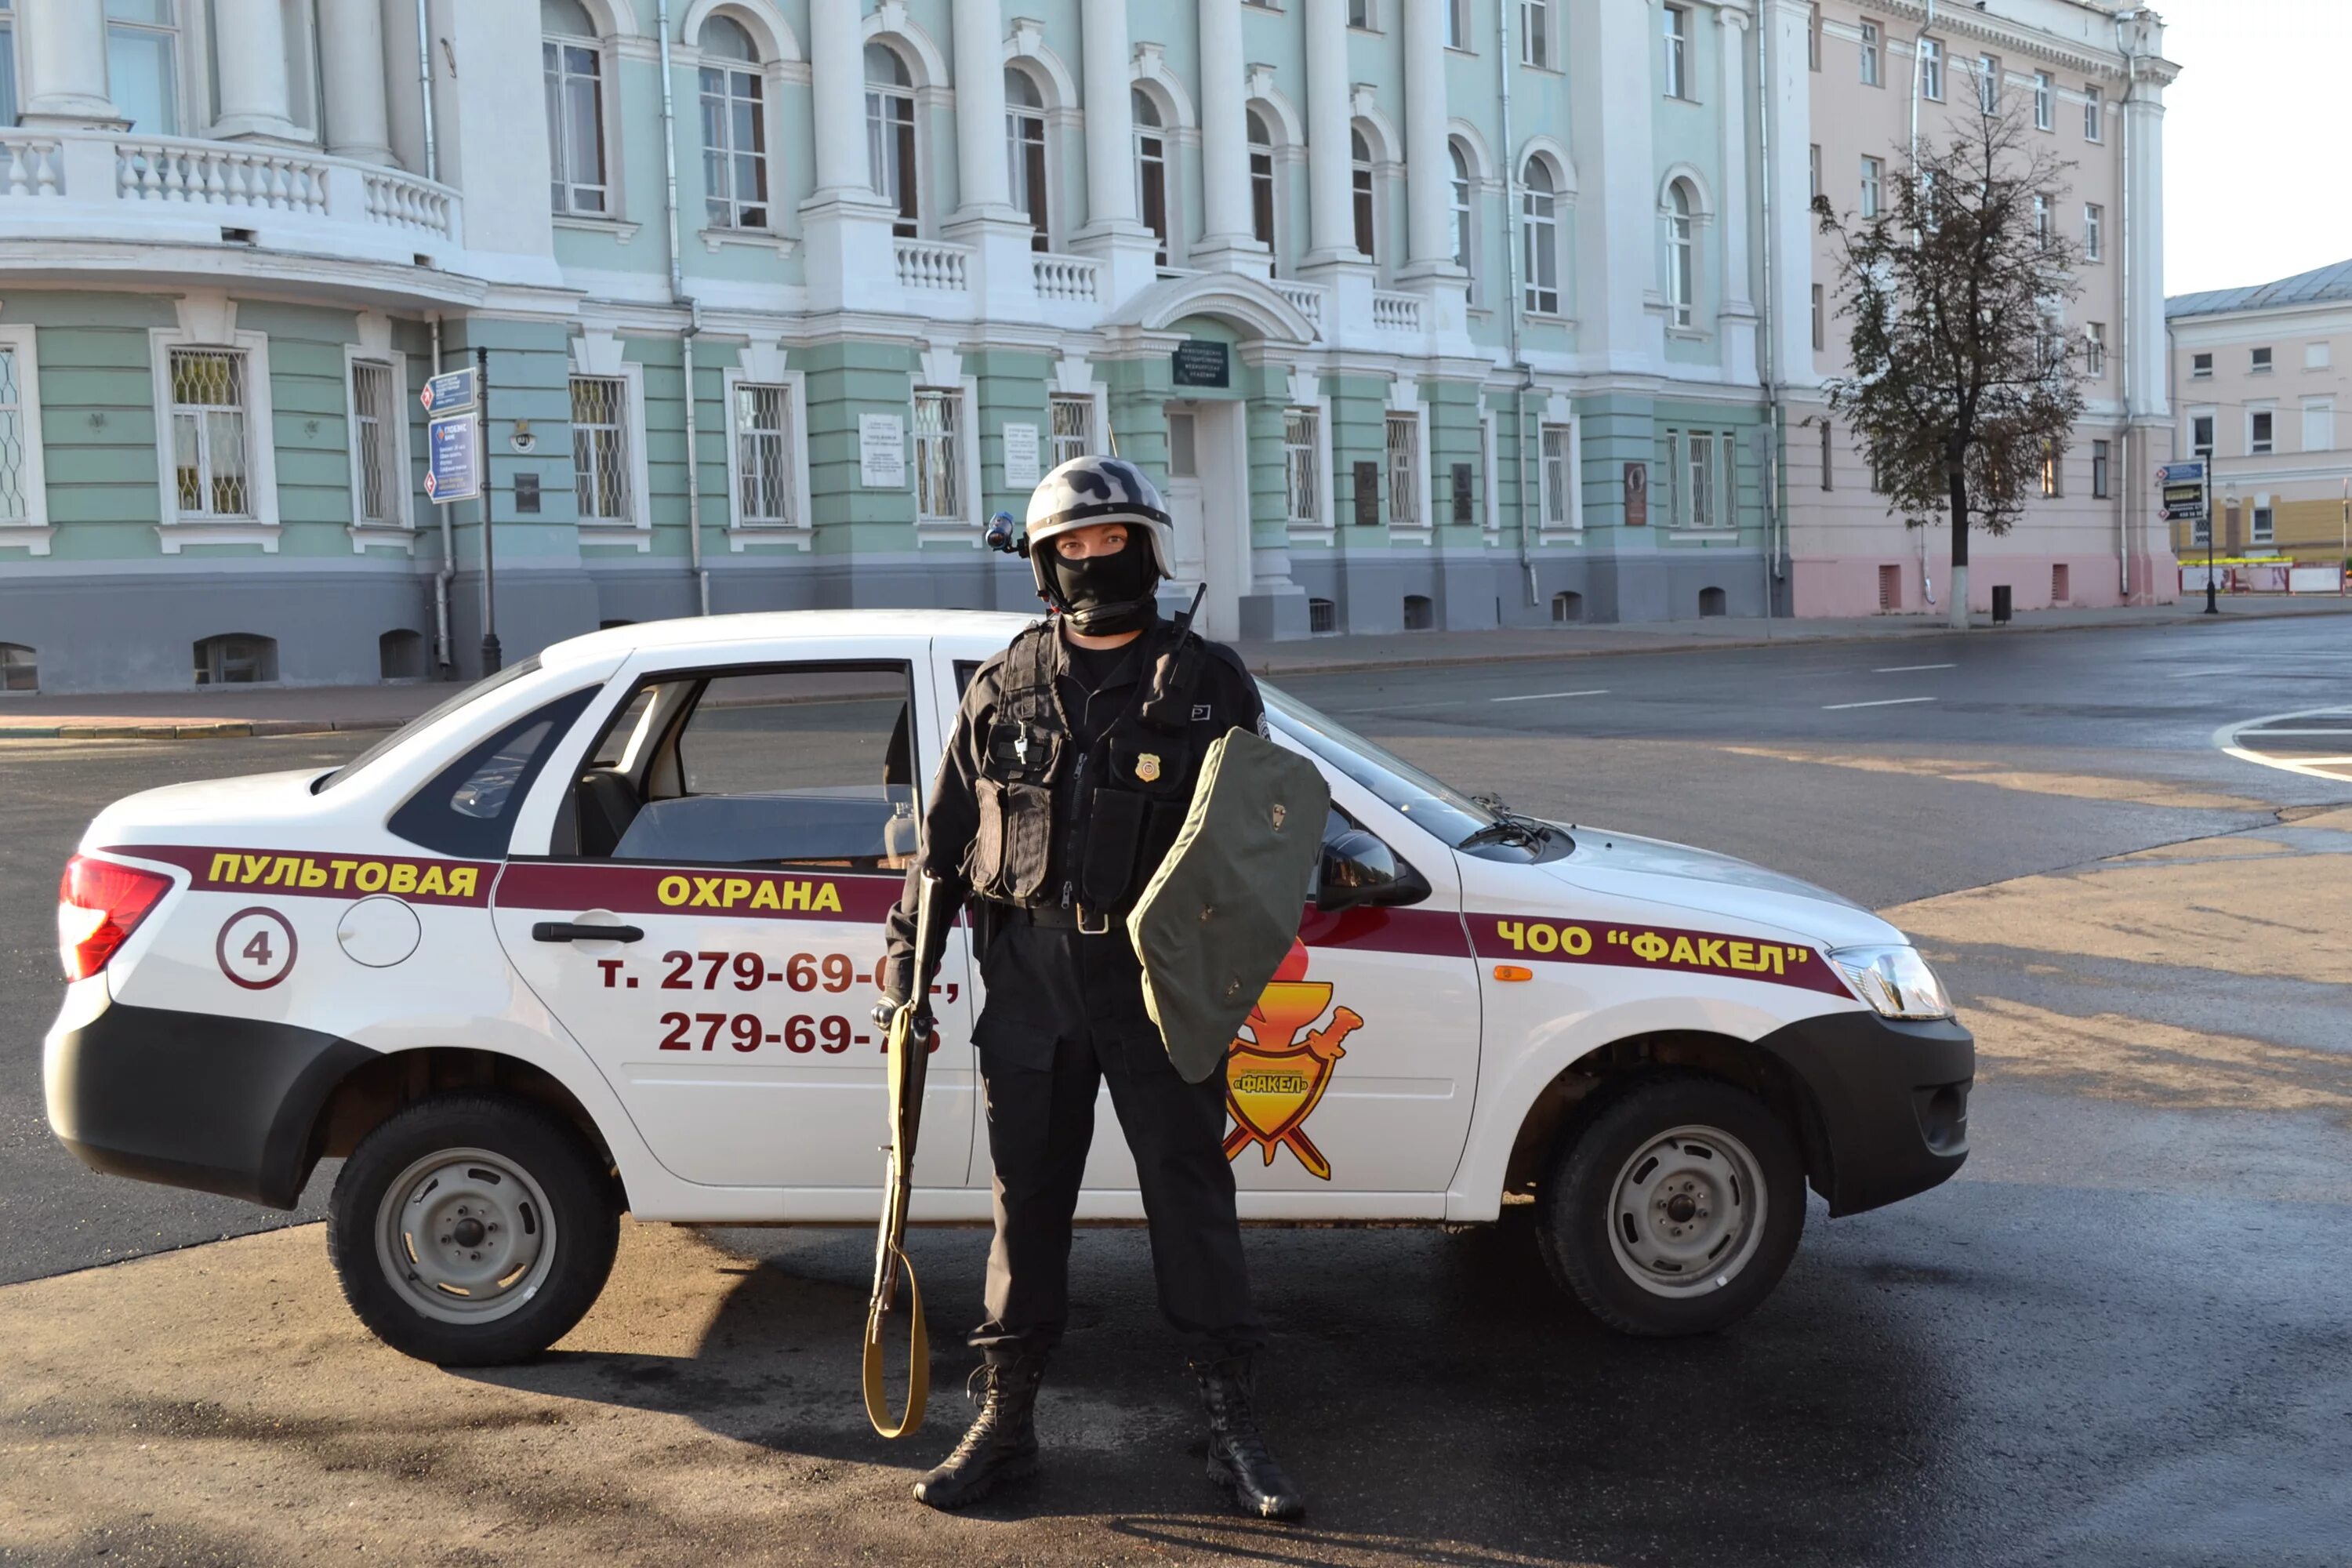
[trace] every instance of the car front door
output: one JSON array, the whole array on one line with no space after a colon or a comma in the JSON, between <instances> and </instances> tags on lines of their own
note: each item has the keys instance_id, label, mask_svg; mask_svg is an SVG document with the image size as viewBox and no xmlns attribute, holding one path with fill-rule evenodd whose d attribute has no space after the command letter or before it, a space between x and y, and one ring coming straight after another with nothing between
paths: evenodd
<instances>
[{"instance_id":1,"label":"car front door","mask_svg":"<svg viewBox=\"0 0 2352 1568\"><path fill-rule=\"evenodd\" d=\"M544 858L514 859L502 876L495 900L499 938L529 984L598 1062L660 1163L682 1180L711 1185L813 1188L877 1186L886 1122L883 1036L869 1018L885 919L915 847L919 789L939 752L928 651L878 639L843 640L787 662L647 670L638 676L571 780ZM942 963L934 1005L940 1023L915 1177L924 1186L962 1186L968 1178L974 1093L966 948L959 930Z\"/></svg>"}]
</instances>

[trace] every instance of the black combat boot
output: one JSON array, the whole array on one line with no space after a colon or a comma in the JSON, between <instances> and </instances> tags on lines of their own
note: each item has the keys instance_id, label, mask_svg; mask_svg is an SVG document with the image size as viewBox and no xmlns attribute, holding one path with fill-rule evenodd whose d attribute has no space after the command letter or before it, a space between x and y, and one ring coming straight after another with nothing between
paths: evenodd
<instances>
[{"instance_id":1,"label":"black combat boot","mask_svg":"<svg viewBox=\"0 0 2352 1568\"><path fill-rule=\"evenodd\" d=\"M950 1457L914 1483L915 1500L939 1510L952 1510L977 1501L1001 1487L1035 1475L1040 1468L1033 1416L1044 1363L1042 1355L1026 1354L1008 1361L985 1361L967 1383L967 1395L980 1405L976 1418Z\"/></svg>"},{"instance_id":2,"label":"black combat boot","mask_svg":"<svg viewBox=\"0 0 2352 1568\"><path fill-rule=\"evenodd\" d=\"M1230 1495L1242 1514L1275 1520L1297 1520L1305 1514L1305 1500L1271 1454L1251 1407L1254 1381L1252 1361L1246 1354L1213 1360L1195 1360L1190 1364L1211 1424L1206 1468L1209 1478Z\"/></svg>"}]
</instances>

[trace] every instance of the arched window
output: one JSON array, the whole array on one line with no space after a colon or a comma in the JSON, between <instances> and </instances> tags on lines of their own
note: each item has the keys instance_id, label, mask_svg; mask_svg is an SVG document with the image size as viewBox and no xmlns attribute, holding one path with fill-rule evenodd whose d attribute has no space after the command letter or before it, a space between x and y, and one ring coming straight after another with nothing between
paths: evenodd
<instances>
[{"instance_id":1,"label":"arched window","mask_svg":"<svg viewBox=\"0 0 2352 1568\"><path fill-rule=\"evenodd\" d=\"M194 646L194 679L196 685L267 682L278 680L278 646L274 638L249 634L222 634L196 642Z\"/></svg>"},{"instance_id":2,"label":"arched window","mask_svg":"<svg viewBox=\"0 0 2352 1568\"><path fill-rule=\"evenodd\" d=\"M770 226L764 145L763 84L752 39L740 24L721 15L706 20L698 41L704 61L698 71L708 226L714 228L764 228Z\"/></svg>"},{"instance_id":3,"label":"arched window","mask_svg":"<svg viewBox=\"0 0 2352 1568\"><path fill-rule=\"evenodd\" d=\"M541 0L543 89L551 160L551 209L557 214L604 216L611 209L604 142L602 60L592 20L577 0Z\"/></svg>"},{"instance_id":4,"label":"arched window","mask_svg":"<svg viewBox=\"0 0 2352 1568\"><path fill-rule=\"evenodd\" d=\"M1694 203L1687 183L1678 180L1670 186L1666 228L1666 283L1673 324L1685 328L1693 324L1696 293L1696 266L1694 238Z\"/></svg>"},{"instance_id":5,"label":"arched window","mask_svg":"<svg viewBox=\"0 0 2352 1568\"><path fill-rule=\"evenodd\" d=\"M1468 158L1459 140L1450 140L1448 145L1450 163L1449 201L1452 254L1454 264L1475 279L1473 254L1475 226L1473 213L1473 184Z\"/></svg>"},{"instance_id":6,"label":"arched window","mask_svg":"<svg viewBox=\"0 0 2352 1568\"><path fill-rule=\"evenodd\" d=\"M904 60L888 46L877 42L866 46L866 117L869 149L869 178L872 188L898 212L893 233L901 238L918 235L920 216L912 83Z\"/></svg>"},{"instance_id":7,"label":"arched window","mask_svg":"<svg viewBox=\"0 0 2352 1568\"><path fill-rule=\"evenodd\" d=\"M1026 214L1033 226L1033 250L1043 252L1051 249L1049 184L1046 169L1045 121L1043 100L1035 81L1025 70L1008 65L1004 72L1009 189L1013 206Z\"/></svg>"},{"instance_id":8,"label":"arched window","mask_svg":"<svg viewBox=\"0 0 2352 1568\"><path fill-rule=\"evenodd\" d=\"M1528 158L1522 174L1524 309L1530 313L1559 314L1559 256L1557 183L1549 162L1540 156Z\"/></svg>"},{"instance_id":9,"label":"arched window","mask_svg":"<svg viewBox=\"0 0 2352 1568\"><path fill-rule=\"evenodd\" d=\"M1253 235L1276 256L1275 270L1279 274L1278 248L1276 244L1276 209L1274 145L1272 133L1264 116L1255 108L1246 111L1247 143L1250 176Z\"/></svg>"},{"instance_id":10,"label":"arched window","mask_svg":"<svg viewBox=\"0 0 2352 1568\"><path fill-rule=\"evenodd\" d=\"M1131 90L1131 111L1134 128L1138 189L1138 210L1142 223L1157 236L1156 262L1162 267L1170 264L1171 256L1171 182L1168 160L1168 142L1160 111L1151 97L1138 88Z\"/></svg>"},{"instance_id":11,"label":"arched window","mask_svg":"<svg viewBox=\"0 0 2352 1568\"><path fill-rule=\"evenodd\" d=\"M1360 129L1351 129L1351 180L1355 247L1367 258L1377 260L1374 202L1374 172L1370 147Z\"/></svg>"},{"instance_id":12,"label":"arched window","mask_svg":"<svg viewBox=\"0 0 2352 1568\"><path fill-rule=\"evenodd\" d=\"M38 690L37 650L33 647L0 642L0 691L35 691Z\"/></svg>"},{"instance_id":13,"label":"arched window","mask_svg":"<svg viewBox=\"0 0 2352 1568\"><path fill-rule=\"evenodd\" d=\"M379 638L380 679L385 681L422 680L426 674L425 640L420 633L412 629L394 629L383 633Z\"/></svg>"}]
</instances>

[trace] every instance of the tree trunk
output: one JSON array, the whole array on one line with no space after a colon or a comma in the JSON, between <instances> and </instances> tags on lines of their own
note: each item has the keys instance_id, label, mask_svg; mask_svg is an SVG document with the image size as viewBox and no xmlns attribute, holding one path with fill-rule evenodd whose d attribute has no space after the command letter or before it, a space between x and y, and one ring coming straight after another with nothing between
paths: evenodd
<instances>
[{"instance_id":1,"label":"tree trunk","mask_svg":"<svg viewBox=\"0 0 2352 1568\"><path fill-rule=\"evenodd\" d=\"M1951 574L1948 586L1949 624L1955 630L1969 630L1969 502L1965 468L1955 462L1948 468L1952 532Z\"/></svg>"}]
</instances>

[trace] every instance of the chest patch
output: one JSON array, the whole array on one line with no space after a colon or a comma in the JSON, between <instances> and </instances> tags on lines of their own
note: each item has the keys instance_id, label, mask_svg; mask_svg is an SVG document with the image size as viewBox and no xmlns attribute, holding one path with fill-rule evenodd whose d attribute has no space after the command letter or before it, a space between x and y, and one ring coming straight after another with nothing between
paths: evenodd
<instances>
[{"instance_id":1,"label":"chest patch","mask_svg":"<svg viewBox=\"0 0 2352 1568\"><path fill-rule=\"evenodd\" d=\"M1156 782L1161 774L1161 760L1156 753L1143 752L1138 756L1135 765L1135 775L1139 781L1147 784Z\"/></svg>"},{"instance_id":2,"label":"chest patch","mask_svg":"<svg viewBox=\"0 0 2352 1568\"><path fill-rule=\"evenodd\" d=\"M1198 722L1208 721L1212 716L1212 706L1208 704L1195 704L1192 710L1192 721Z\"/></svg>"}]
</instances>

